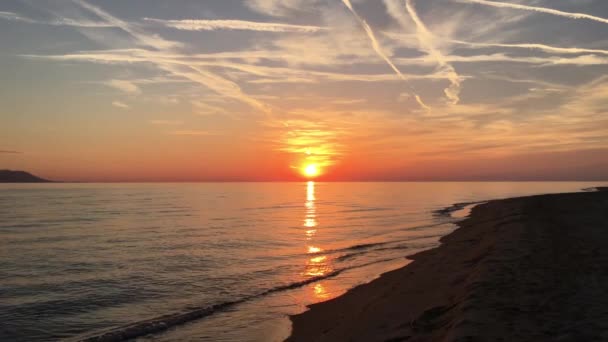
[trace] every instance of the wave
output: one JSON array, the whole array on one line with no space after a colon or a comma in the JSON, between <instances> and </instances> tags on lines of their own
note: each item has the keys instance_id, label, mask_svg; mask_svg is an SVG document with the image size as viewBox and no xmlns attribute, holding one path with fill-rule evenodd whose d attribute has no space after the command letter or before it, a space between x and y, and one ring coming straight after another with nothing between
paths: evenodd
<instances>
[{"instance_id":1,"label":"wave","mask_svg":"<svg viewBox=\"0 0 608 342\"><path fill-rule=\"evenodd\" d=\"M335 213L348 213L365 212L384 211L394 210L394 208L384 208L380 207L374 208L375 207L370 207L368 208L364 207L362 208L348 209L336 211Z\"/></svg>"},{"instance_id":2,"label":"wave","mask_svg":"<svg viewBox=\"0 0 608 342\"><path fill-rule=\"evenodd\" d=\"M445 234L434 234L430 235L425 235L412 238L396 240L388 242L355 246L356 248L350 248L332 251L334 252L339 251L362 249L357 246L365 246L369 248L374 247L373 249L366 249L362 251L358 251L341 255L335 258L336 261L345 261L359 256L366 255L371 252L375 252L397 250L409 250L407 249L417 250L423 248L430 248L438 244L438 242L428 243L421 245L415 243L433 238L438 240L438 239Z\"/></svg>"},{"instance_id":3,"label":"wave","mask_svg":"<svg viewBox=\"0 0 608 342\"><path fill-rule=\"evenodd\" d=\"M452 204L451 206L439 209L433 211L434 216L447 217L445 216L450 217L451 213L456 211L461 210L470 205L485 203L487 201L476 201L472 202L464 202Z\"/></svg>"},{"instance_id":4,"label":"wave","mask_svg":"<svg viewBox=\"0 0 608 342\"><path fill-rule=\"evenodd\" d=\"M256 294L233 300L206 306L188 308L185 312L172 313L147 320L137 322L91 336L79 339L80 341L93 342L111 342L135 339L143 336L162 332L169 329L186 323L205 318L240 304L279 292L292 290L326 279L335 277L346 271L404 258L400 256L376 260L366 263L343 267L321 276L313 277L300 281L277 286L262 291ZM339 262L374 251L416 249L420 247L410 244L416 240L421 240L442 235L433 234L411 238L380 242L362 243L332 250L323 251L322 254L330 254L345 253L336 258ZM446 222L402 228L398 230L416 230L438 226L447 224Z\"/></svg>"},{"instance_id":5,"label":"wave","mask_svg":"<svg viewBox=\"0 0 608 342\"><path fill-rule=\"evenodd\" d=\"M366 249L390 243L392 242L380 242L378 243L374 243L360 244L347 247L339 250L339 251L356 250Z\"/></svg>"},{"instance_id":6,"label":"wave","mask_svg":"<svg viewBox=\"0 0 608 342\"><path fill-rule=\"evenodd\" d=\"M249 296L239 299L202 307L194 307L185 312L169 314L150 319L151 320L140 321L92 336L77 339L78 341L87 342L119 342L134 339L148 335L162 332L171 328L190 322L210 316L216 313L242 303L269 295L278 292L292 290L319 281L337 276L345 271L400 259L401 257L395 258L387 258L349 267L345 267L323 275L271 288L254 295Z\"/></svg>"},{"instance_id":7,"label":"wave","mask_svg":"<svg viewBox=\"0 0 608 342\"><path fill-rule=\"evenodd\" d=\"M323 254L333 254L342 252L357 251L362 251L356 254L363 254L367 250L371 249L376 250L383 246L388 245L406 242L412 242L417 240L430 238L439 237L443 236L443 234L428 234L419 236L387 241L361 244L354 245L342 248L334 249L329 249L318 253ZM443 222L441 223L431 224L398 229L400 231L415 231L427 228L431 228L445 225L451 222Z\"/></svg>"}]
</instances>

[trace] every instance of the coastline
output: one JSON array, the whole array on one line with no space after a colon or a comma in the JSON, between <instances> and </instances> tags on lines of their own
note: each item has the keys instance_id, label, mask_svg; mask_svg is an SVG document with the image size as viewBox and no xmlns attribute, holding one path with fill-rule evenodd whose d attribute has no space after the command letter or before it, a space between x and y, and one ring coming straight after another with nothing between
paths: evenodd
<instances>
[{"instance_id":1,"label":"coastline","mask_svg":"<svg viewBox=\"0 0 608 342\"><path fill-rule=\"evenodd\" d=\"M608 339L608 271L608 252L605 248L608 243L608 190L598 187L599 191L544 195L496 200L474 206L469 217L458 223L459 229L442 238L440 247L409 256L414 261L402 268L383 274L380 278L359 286L337 298L310 306L310 310L291 317L294 327L288 341L475 341L495 340L516 341L534 340L587 341Z\"/></svg>"}]
</instances>

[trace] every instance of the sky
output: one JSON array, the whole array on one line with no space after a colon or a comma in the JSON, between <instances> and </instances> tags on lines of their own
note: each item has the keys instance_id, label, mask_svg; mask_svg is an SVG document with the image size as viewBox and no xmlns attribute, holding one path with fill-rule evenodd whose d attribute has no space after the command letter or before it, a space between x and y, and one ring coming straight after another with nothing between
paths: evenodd
<instances>
[{"instance_id":1,"label":"sky","mask_svg":"<svg viewBox=\"0 0 608 342\"><path fill-rule=\"evenodd\" d=\"M0 169L21 169L54 180L89 181L270 181L303 180L303 170L314 164L321 181L466 180L608 180L608 0L118 0L6 0L0 6Z\"/></svg>"}]
</instances>

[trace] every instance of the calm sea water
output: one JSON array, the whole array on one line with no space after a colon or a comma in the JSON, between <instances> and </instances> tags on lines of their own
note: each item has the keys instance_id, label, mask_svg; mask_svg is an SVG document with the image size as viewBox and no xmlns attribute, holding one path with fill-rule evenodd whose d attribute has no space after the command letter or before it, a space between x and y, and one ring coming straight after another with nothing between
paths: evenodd
<instances>
[{"instance_id":1,"label":"calm sea water","mask_svg":"<svg viewBox=\"0 0 608 342\"><path fill-rule=\"evenodd\" d=\"M76 340L110 331L120 331L130 324L148 325L168 320L160 316L197 313L205 317L171 327L167 332L145 336L141 340L271 341L284 339L291 329L287 315L304 311L306 305L330 299L387 271L408 264L406 256L437 245L438 238L452 231L456 218L432 213L451 204L533 194L577 191L603 183L534 183L308 183L203 183L181 184L64 184L0 185L0 340L19 341L70 339Z\"/></svg>"}]
</instances>

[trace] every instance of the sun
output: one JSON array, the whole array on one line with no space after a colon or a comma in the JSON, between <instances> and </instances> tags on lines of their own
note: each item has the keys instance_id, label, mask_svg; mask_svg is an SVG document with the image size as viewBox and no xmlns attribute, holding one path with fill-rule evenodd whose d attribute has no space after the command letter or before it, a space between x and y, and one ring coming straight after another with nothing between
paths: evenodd
<instances>
[{"instance_id":1,"label":"sun","mask_svg":"<svg viewBox=\"0 0 608 342\"><path fill-rule=\"evenodd\" d=\"M318 166L315 164L307 164L303 169L303 175L309 178L313 178L319 175L320 172Z\"/></svg>"}]
</instances>

